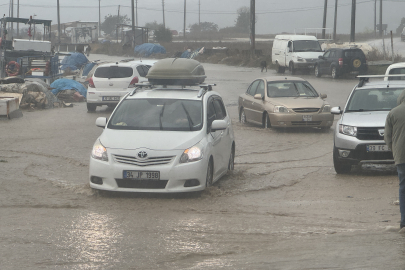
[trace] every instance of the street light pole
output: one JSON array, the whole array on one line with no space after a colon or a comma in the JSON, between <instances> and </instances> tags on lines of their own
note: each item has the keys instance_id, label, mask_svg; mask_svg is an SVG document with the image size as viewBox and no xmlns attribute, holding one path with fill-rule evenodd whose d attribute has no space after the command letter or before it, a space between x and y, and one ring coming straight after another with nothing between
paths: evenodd
<instances>
[{"instance_id":1,"label":"street light pole","mask_svg":"<svg viewBox=\"0 0 405 270\"><path fill-rule=\"evenodd\" d=\"M355 25L356 9L356 0L352 0L352 4L351 19L351 27L350 42L355 42Z\"/></svg>"},{"instance_id":2,"label":"street light pole","mask_svg":"<svg viewBox=\"0 0 405 270\"><path fill-rule=\"evenodd\" d=\"M99 14L98 29L98 37L100 37L101 33L101 28L100 30L101 24L101 6L100 1L102 0L99 0Z\"/></svg>"},{"instance_id":3,"label":"street light pole","mask_svg":"<svg viewBox=\"0 0 405 270\"><path fill-rule=\"evenodd\" d=\"M58 41L59 45L61 43L60 38L61 34L60 27L60 9L59 0L57 0L57 10L58 26Z\"/></svg>"},{"instance_id":4,"label":"street light pole","mask_svg":"<svg viewBox=\"0 0 405 270\"><path fill-rule=\"evenodd\" d=\"M184 18L183 33L183 37L185 40L186 36L186 0L184 0Z\"/></svg>"}]
</instances>

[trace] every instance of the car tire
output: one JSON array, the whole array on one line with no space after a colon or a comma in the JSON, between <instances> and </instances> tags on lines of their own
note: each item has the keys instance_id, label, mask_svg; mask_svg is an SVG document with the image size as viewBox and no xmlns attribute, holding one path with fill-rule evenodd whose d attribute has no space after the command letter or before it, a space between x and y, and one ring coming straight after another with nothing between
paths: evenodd
<instances>
[{"instance_id":1,"label":"car tire","mask_svg":"<svg viewBox=\"0 0 405 270\"><path fill-rule=\"evenodd\" d=\"M247 122L247 121L244 109L242 108L240 112L240 116L239 119L242 124L246 124Z\"/></svg>"},{"instance_id":2,"label":"car tire","mask_svg":"<svg viewBox=\"0 0 405 270\"><path fill-rule=\"evenodd\" d=\"M97 105L93 104L91 104L87 103L87 110L90 112L94 112L96 109Z\"/></svg>"},{"instance_id":3,"label":"car tire","mask_svg":"<svg viewBox=\"0 0 405 270\"><path fill-rule=\"evenodd\" d=\"M267 113L266 112L263 116L262 126L264 129L271 128L271 123L269 117Z\"/></svg>"},{"instance_id":4,"label":"car tire","mask_svg":"<svg viewBox=\"0 0 405 270\"><path fill-rule=\"evenodd\" d=\"M207 169L206 182L206 187L208 187L212 185L213 183L213 160L214 159L210 158Z\"/></svg>"},{"instance_id":5,"label":"car tire","mask_svg":"<svg viewBox=\"0 0 405 270\"><path fill-rule=\"evenodd\" d=\"M338 151L336 147L334 147L333 152L333 158L334 168L337 174L346 174L350 172L351 170L352 165L349 163L343 162L339 160L338 155Z\"/></svg>"},{"instance_id":6,"label":"car tire","mask_svg":"<svg viewBox=\"0 0 405 270\"><path fill-rule=\"evenodd\" d=\"M291 73L291 75L295 75L296 73L296 69L295 71L293 62L290 62L289 67L289 69Z\"/></svg>"},{"instance_id":7,"label":"car tire","mask_svg":"<svg viewBox=\"0 0 405 270\"><path fill-rule=\"evenodd\" d=\"M229 160L228 167L228 172L231 171L235 170L234 169L234 164L235 152L235 148L233 144L232 146Z\"/></svg>"},{"instance_id":8,"label":"car tire","mask_svg":"<svg viewBox=\"0 0 405 270\"><path fill-rule=\"evenodd\" d=\"M333 66L331 69L331 75L333 79L337 79L338 77L338 72L336 66Z\"/></svg>"},{"instance_id":9,"label":"car tire","mask_svg":"<svg viewBox=\"0 0 405 270\"><path fill-rule=\"evenodd\" d=\"M285 67L280 66L277 62L276 64L276 72L279 73L284 73L285 71Z\"/></svg>"},{"instance_id":10,"label":"car tire","mask_svg":"<svg viewBox=\"0 0 405 270\"><path fill-rule=\"evenodd\" d=\"M320 74L319 66L317 65L315 65L314 72L316 77L321 77L321 72Z\"/></svg>"}]
</instances>

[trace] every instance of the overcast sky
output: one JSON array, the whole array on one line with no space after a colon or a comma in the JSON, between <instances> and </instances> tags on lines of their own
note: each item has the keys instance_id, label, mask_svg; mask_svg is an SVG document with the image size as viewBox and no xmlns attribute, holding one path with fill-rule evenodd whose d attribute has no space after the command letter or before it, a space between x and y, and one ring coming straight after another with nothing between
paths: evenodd
<instances>
[{"instance_id":1,"label":"overcast sky","mask_svg":"<svg viewBox=\"0 0 405 270\"><path fill-rule=\"evenodd\" d=\"M297 29L322 27L324 0L256 0L256 11L257 17L256 34L262 34L287 32L292 33ZM187 0L187 17L186 22L187 26L198 22L198 11L200 2L200 10L201 22L207 21L216 23L221 28L234 25L237 17L237 8L250 5L250 0ZM99 0L60 0L60 9L61 23L78 20L85 21L98 21L98 14ZM20 0L20 18L27 18L31 15L36 15L36 19L47 19L57 23L57 15L56 0ZM156 21L159 23L163 23L162 6L162 0L138 0L138 26L143 26L148 22ZM401 18L405 16L405 0L383 0L383 23L388 25L388 30L395 30L400 23ZM373 29L374 19L374 6L375 0L357 0L357 7L356 32L362 32ZM165 13L166 27L177 30L183 29L183 20L184 0L165 0ZM107 14L117 15L118 11L118 5L121 5L119 14L125 14L131 19L131 0L100 0L101 6L101 22ZM338 0L338 10L337 33L350 33L350 16L352 0ZM333 28L335 0L328 0L327 23L327 28ZM0 6L7 17L9 13L9 0L0 0ZM15 17L17 17L17 0L13 0ZM377 0L377 24L379 21L379 0Z\"/></svg>"}]
</instances>

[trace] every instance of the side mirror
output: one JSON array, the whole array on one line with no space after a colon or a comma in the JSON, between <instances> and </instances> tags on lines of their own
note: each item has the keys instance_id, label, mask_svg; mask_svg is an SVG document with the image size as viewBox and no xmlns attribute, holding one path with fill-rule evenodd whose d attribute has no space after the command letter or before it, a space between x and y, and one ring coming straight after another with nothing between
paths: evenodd
<instances>
[{"instance_id":1,"label":"side mirror","mask_svg":"<svg viewBox=\"0 0 405 270\"><path fill-rule=\"evenodd\" d=\"M327 97L327 95L325 94L320 94L320 98L322 99L326 99Z\"/></svg>"},{"instance_id":2,"label":"side mirror","mask_svg":"<svg viewBox=\"0 0 405 270\"><path fill-rule=\"evenodd\" d=\"M320 55L319 57L318 55L318 59L324 59L324 57Z\"/></svg>"},{"instance_id":3,"label":"side mirror","mask_svg":"<svg viewBox=\"0 0 405 270\"><path fill-rule=\"evenodd\" d=\"M107 121L108 120L104 117L98 117L96 120L96 126L99 127L105 128Z\"/></svg>"},{"instance_id":4,"label":"side mirror","mask_svg":"<svg viewBox=\"0 0 405 270\"><path fill-rule=\"evenodd\" d=\"M331 114L336 114L337 115L342 113L342 111L340 107L341 106L337 107L332 107L331 110Z\"/></svg>"},{"instance_id":5,"label":"side mirror","mask_svg":"<svg viewBox=\"0 0 405 270\"><path fill-rule=\"evenodd\" d=\"M260 94L255 94L254 97L254 99L264 100L264 96L263 96Z\"/></svg>"},{"instance_id":6,"label":"side mirror","mask_svg":"<svg viewBox=\"0 0 405 270\"><path fill-rule=\"evenodd\" d=\"M224 130L228 127L228 123L224 120L214 120L211 125L211 132L214 132L218 130Z\"/></svg>"}]
</instances>

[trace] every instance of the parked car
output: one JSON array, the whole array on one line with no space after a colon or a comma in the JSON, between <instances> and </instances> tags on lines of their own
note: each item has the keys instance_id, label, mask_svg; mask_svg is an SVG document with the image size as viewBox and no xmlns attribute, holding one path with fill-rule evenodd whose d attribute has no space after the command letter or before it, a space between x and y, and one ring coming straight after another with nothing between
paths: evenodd
<instances>
[{"instance_id":1,"label":"parked car","mask_svg":"<svg viewBox=\"0 0 405 270\"><path fill-rule=\"evenodd\" d=\"M240 123L250 122L261 125L265 128L274 127L319 127L326 129L332 126L334 117L330 112L330 107L329 103L325 101L326 95L318 94L311 84L302 78L294 77L269 77L265 78L260 78L253 81L245 93L239 96L238 105Z\"/></svg>"},{"instance_id":2,"label":"parked car","mask_svg":"<svg viewBox=\"0 0 405 270\"><path fill-rule=\"evenodd\" d=\"M319 42L315 36L305 35L277 35L273 41L272 54L272 63L276 65L276 69L277 73L284 73L286 68L288 68L293 76L297 70L300 69L309 70L313 69L315 61L317 60L319 56L323 54L323 52L319 43Z\"/></svg>"},{"instance_id":3,"label":"parked car","mask_svg":"<svg viewBox=\"0 0 405 270\"><path fill-rule=\"evenodd\" d=\"M384 136L385 122L387 115L391 109L397 106L397 98L405 89L405 82L399 81L383 81L367 82L363 76L360 83L356 85L350 94L343 110L339 107L335 107L330 110L332 114L340 114L341 116L337 123L334 135L333 158L334 166L335 170L338 174L350 172L352 165L357 165L365 163L394 163L392 152L387 146L384 141ZM384 74L379 77L383 78Z\"/></svg>"},{"instance_id":4,"label":"parked car","mask_svg":"<svg viewBox=\"0 0 405 270\"><path fill-rule=\"evenodd\" d=\"M320 77L320 76L325 74L330 75L335 79L344 74L365 74L368 68L365 55L361 49L355 48L333 48L327 50L315 63L314 72L316 77Z\"/></svg>"},{"instance_id":5,"label":"parked car","mask_svg":"<svg viewBox=\"0 0 405 270\"><path fill-rule=\"evenodd\" d=\"M396 77L393 76L389 77L384 77L384 79L385 81L390 80L405 80L405 62L403 62L399 63L391 64L386 70L386 75L397 75L404 74L404 76L400 76Z\"/></svg>"},{"instance_id":6,"label":"parked car","mask_svg":"<svg viewBox=\"0 0 405 270\"><path fill-rule=\"evenodd\" d=\"M117 105L121 98L130 91L134 89L136 83L148 82L146 76L149 69L150 63L144 63L141 61L122 61L124 62L109 63L100 65L96 68L92 77L90 78L87 91L87 111L95 111L97 106L107 105L112 107Z\"/></svg>"},{"instance_id":7,"label":"parked car","mask_svg":"<svg viewBox=\"0 0 405 270\"><path fill-rule=\"evenodd\" d=\"M166 87L151 85L135 89L121 100L109 119L102 117L97 118L96 125L105 129L94 144L90 160L89 173L90 186L95 189L112 191L135 192L156 192L163 193L200 191L211 185L234 167L235 144L233 131L230 117L218 92L212 91L212 85L197 85L205 77L204 69L197 61L188 59L171 59L160 60L152 67L148 76L151 82L165 83ZM195 86L185 86L191 84Z\"/></svg>"}]
</instances>

